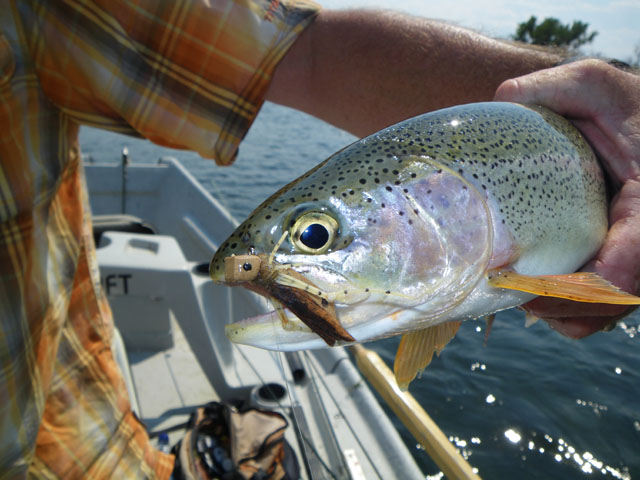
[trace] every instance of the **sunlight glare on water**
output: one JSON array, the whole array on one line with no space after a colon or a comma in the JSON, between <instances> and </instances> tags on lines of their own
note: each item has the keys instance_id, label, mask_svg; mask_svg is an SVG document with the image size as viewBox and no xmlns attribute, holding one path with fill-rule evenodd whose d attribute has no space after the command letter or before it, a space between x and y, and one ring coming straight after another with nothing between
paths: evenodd
<instances>
[{"instance_id":1,"label":"sunlight glare on water","mask_svg":"<svg viewBox=\"0 0 640 480\"><path fill-rule=\"evenodd\" d=\"M519 443L521 439L521 435L519 433L512 429L508 429L508 430L504 432L504 436L510 441L513 443Z\"/></svg>"}]
</instances>

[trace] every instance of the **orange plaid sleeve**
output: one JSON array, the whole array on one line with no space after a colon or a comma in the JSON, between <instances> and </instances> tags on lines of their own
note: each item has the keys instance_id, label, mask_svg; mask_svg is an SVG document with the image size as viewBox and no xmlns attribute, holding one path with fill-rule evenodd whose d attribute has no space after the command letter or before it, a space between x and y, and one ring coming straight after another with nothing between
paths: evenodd
<instances>
[{"instance_id":1,"label":"orange plaid sleeve","mask_svg":"<svg viewBox=\"0 0 640 480\"><path fill-rule=\"evenodd\" d=\"M223 164L232 162L237 148L259 109L275 66L317 12L316 6L303 0L7 0L0 9L0 479L30 476L38 478L168 478L174 459L153 449L144 428L132 414L124 383L110 349L113 328L110 310L99 283L84 176L76 137L81 123L145 137L165 145L194 150Z\"/></svg>"},{"instance_id":2,"label":"orange plaid sleeve","mask_svg":"<svg viewBox=\"0 0 640 480\"><path fill-rule=\"evenodd\" d=\"M78 2L83 8L73 6L75 2L52 2L47 15L36 21L34 28L42 33L34 42L38 75L47 96L67 114L81 123L137 134L166 146L191 149L222 164L231 164L236 154L237 148L260 108L274 68L297 37L312 19L318 7L301 0L173 1L141 0L136 2L105 0L91 2ZM73 39L62 44L56 40L61 37ZM46 47L54 43L58 46L55 50ZM47 29L36 23L47 22Z\"/></svg>"}]
</instances>

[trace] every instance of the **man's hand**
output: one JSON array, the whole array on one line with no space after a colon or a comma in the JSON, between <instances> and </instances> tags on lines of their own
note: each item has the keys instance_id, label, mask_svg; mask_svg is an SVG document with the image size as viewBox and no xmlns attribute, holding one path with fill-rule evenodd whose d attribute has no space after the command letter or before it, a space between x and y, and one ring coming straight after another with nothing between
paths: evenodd
<instances>
[{"instance_id":1,"label":"man's hand","mask_svg":"<svg viewBox=\"0 0 640 480\"><path fill-rule=\"evenodd\" d=\"M620 70L604 62L596 60L584 60L505 81L497 90L495 100L542 105L568 118L584 135L598 154L616 190L609 211L609 231L599 252L583 269L596 272L623 290L635 294L640 293L640 76ZM538 298L522 306L529 312L546 320L553 328L570 337L581 338L604 328L631 311L628 307L622 306L580 303L557 299Z\"/></svg>"}]
</instances>

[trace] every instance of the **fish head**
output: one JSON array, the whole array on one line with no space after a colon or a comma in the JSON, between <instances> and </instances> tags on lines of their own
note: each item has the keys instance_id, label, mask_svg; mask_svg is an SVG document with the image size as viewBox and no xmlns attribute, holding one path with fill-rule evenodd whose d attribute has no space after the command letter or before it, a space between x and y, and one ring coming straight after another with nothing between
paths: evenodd
<instances>
[{"instance_id":1,"label":"fish head","mask_svg":"<svg viewBox=\"0 0 640 480\"><path fill-rule=\"evenodd\" d=\"M277 312L227 325L227 334L233 341L276 350L294 350L365 341L396 334L438 321L439 316L459 303L472 289L484 272L491 253L491 220L485 196L458 174L443 167L429 157L380 154L385 140L374 138L360 141L335 155L270 197L249 216L217 251L209 268L215 282L243 286L276 301ZM249 279L232 280L225 273L225 262L247 254L261 264Z\"/></svg>"}]
</instances>

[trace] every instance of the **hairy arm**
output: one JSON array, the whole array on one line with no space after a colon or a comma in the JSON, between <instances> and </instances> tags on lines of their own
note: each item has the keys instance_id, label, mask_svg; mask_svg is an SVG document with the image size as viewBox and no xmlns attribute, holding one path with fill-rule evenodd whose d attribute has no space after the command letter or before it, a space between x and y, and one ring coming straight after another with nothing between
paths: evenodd
<instances>
[{"instance_id":1,"label":"hairy arm","mask_svg":"<svg viewBox=\"0 0 640 480\"><path fill-rule=\"evenodd\" d=\"M550 51L492 39L471 31L444 23L385 11L356 10L352 11L321 11L318 17L293 46L276 70L267 99L311 114L359 136L371 133L403 119L432 110L458 104L491 100L502 81L554 65L562 60L560 56Z\"/></svg>"}]
</instances>

